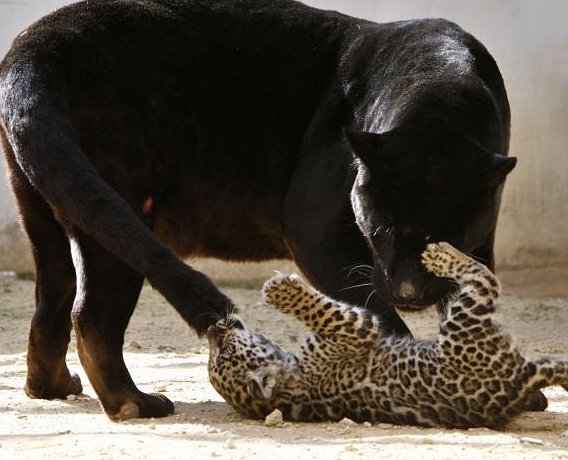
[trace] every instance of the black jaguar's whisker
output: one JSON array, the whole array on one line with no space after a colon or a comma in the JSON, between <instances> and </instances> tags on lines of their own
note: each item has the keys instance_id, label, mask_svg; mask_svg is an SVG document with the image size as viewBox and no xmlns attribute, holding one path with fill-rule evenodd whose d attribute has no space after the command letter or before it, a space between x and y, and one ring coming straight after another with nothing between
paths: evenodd
<instances>
[{"instance_id":1,"label":"black jaguar's whisker","mask_svg":"<svg viewBox=\"0 0 568 460\"><path fill-rule=\"evenodd\" d=\"M375 291L374 289L369 295L366 300L364 307L367 308L368 306L368 304L373 295L377 293L376 289Z\"/></svg>"},{"instance_id":2,"label":"black jaguar's whisker","mask_svg":"<svg viewBox=\"0 0 568 460\"><path fill-rule=\"evenodd\" d=\"M371 286L374 284L372 283L363 283L361 284L355 285L346 287L341 289L341 291L343 291L358 288L362 287Z\"/></svg>"},{"instance_id":3,"label":"black jaguar's whisker","mask_svg":"<svg viewBox=\"0 0 568 460\"><path fill-rule=\"evenodd\" d=\"M348 273L347 274L347 278L351 277L353 274L357 274L361 276L370 276L373 270L373 267L369 265L364 264L360 264L354 266L350 268Z\"/></svg>"}]
</instances>

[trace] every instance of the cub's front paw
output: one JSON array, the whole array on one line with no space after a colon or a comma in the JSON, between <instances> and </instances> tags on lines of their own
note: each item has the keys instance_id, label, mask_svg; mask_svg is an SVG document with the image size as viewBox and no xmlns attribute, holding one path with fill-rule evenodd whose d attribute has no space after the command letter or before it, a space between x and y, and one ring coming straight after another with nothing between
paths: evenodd
<instances>
[{"instance_id":1,"label":"cub's front paw","mask_svg":"<svg viewBox=\"0 0 568 460\"><path fill-rule=\"evenodd\" d=\"M279 273L266 281L262 289L263 298L266 304L280 308L288 306L290 302L294 302L299 296L306 294L310 294L314 292L301 277L295 274L287 275Z\"/></svg>"},{"instance_id":2,"label":"cub's front paw","mask_svg":"<svg viewBox=\"0 0 568 460\"><path fill-rule=\"evenodd\" d=\"M456 277L464 266L468 264L470 258L446 242L430 243L422 255L422 262L425 268L437 276L451 278Z\"/></svg>"}]
</instances>

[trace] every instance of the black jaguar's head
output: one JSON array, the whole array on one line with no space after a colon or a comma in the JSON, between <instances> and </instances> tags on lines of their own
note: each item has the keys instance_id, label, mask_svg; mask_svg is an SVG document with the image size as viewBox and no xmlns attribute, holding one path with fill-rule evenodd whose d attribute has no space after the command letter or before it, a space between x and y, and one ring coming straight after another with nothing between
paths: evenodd
<instances>
[{"instance_id":1,"label":"black jaguar's head","mask_svg":"<svg viewBox=\"0 0 568 460\"><path fill-rule=\"evenodd\" d=\"M515 167L516 159L488 152L477 144L449 128L425 129L403 127L381 134L346 131L346 138L356 158L357 174L351 195L352 205L358 226L367 240L374 257L374 284L384 300L392 305L419 308L438 303L452 290L448 280L435 278L426 272L420 263L420 255L429 242L447 241L465 253L483 253L484 246L491 258L493 233L495 228L502 186L506 176Z\"/></svg>"}]
</instances>

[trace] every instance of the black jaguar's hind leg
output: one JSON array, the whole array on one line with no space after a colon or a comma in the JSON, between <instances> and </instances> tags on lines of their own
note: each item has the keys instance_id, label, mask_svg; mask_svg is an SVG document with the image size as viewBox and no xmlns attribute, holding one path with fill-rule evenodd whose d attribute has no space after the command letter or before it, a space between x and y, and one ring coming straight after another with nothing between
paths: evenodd
<instances>
[{"instance_id":1,"label":"black jaguar's hind leg","mask_svg":"<svg viewBox=\"0 0 568 460\"><path fill-rule=\"evenodd\" d=\"M122 353L125 331L139 296L143 281L143 277L120 260L103 249L100 245L80 231L76 231L71 239L73 259L77 272L77 294L73 308L72 317L76 335L79 357L92 385L96 392L107 415L114 420L121 420L138 417L160 417L173 413L173 404L164 396L146 394L137 389L125 365Z\"/></svg>"},{"instance_id":2,"label":"black jaguar's hind leg","mask_svg":"<svg viewBox=\"0 0 568 460\"><path fill-rule=\"evenodd\" d=\"M19 206L23 226L31 243L36 269L36 308L30 329L27 356L27 377L24 389L28 396L42 399L64 398L70 394L80 394L82 390L81 382L78 376L69 372L65 359L70 337L71 325L70 314L75 291L75 273L71 259L68 240L62 228L54 218L51 210L40 195L31 186L24 175L14 163L13 156L7 155L7 160L11 167L11 184ZM9 150L9 145L5 142L4 148Z\"/></svg>"},{"instance_id":3,"label":"black jaguar's hind leg","mask_svg":"<svg viewBox=\"0 0 568 460\"><path fill-rule=\"evenodd\" d=\"M83 389L78 375L69 373L65 359L70 337L71 324L70 313L75 291L75 276L69 252L69 243L62 233L54 228L47 232L44 226L41 231L42 241L34 243L36 266L36 309L31 325L28 344L27 363L28 371L25 390L29 397L49 399L56 398L64 398L70 394L80 394Z\"/></svg>"}]
</instances>

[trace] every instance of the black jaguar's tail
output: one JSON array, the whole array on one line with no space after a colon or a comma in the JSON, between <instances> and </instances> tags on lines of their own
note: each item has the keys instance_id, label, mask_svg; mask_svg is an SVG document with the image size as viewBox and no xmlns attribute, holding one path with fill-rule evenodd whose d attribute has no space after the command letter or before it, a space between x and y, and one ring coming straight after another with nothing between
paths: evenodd
<instances>
[{"instance_id":1,"label":"black jaguar's tail","mask_svg":"<svg viewBox=\"0 0 568 460\"><path fill-rule=\"evenodd\" d=\"M208 317L215 318L215 312L222 313L231 303L210 281L206 276L190 268L176 257L170 250L160 243L152 232L141 222L127 202L101 178L78 144L77 136L67 114L67 102L63 83L56 81L53 76L39 76L33 65L21 60L8 66L5 61L0 68L0 122L13 152L15 160L30 182L53 208L72 224L91 236L102 246L145 276L149 281L176 309L187 322L202 333L211 322Z\"/></svg>"}]
</instances>

